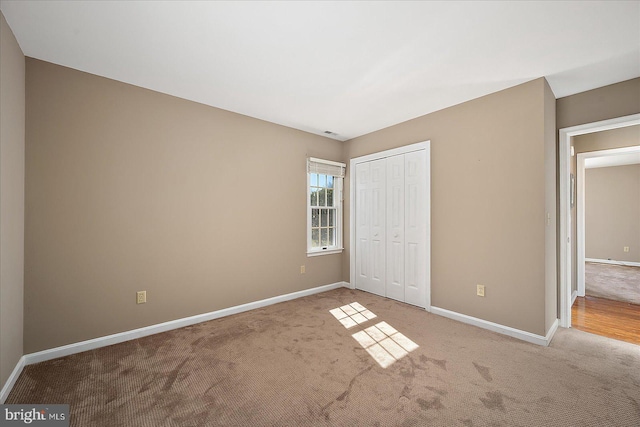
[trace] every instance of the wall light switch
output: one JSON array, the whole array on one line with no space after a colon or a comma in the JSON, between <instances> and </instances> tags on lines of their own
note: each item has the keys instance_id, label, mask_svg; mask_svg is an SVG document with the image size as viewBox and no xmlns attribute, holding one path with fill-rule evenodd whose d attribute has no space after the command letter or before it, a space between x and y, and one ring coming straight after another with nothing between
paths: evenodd
<instances>
[{"instance_id":1,"label":"wall light switch","mask_svg":"<svg viewBox=\"0 0 640 427\"><path fill-rule=\"evenodd\" d=\"M477 287L477 295L483 297L485 296L485 286L483 285L478 284Z\"/></svg>"},{"instance_id":2,"label":"wall light switch","mask_svg":"<svg viewBox=\"0 0 640 427\"><path fill-rule=\"evenodd\" d=\"M300 274L304 274L306 273L306 269L305 265L302 265L300 268Z\"/></svg>"},{"instance_id":3,"label":"wall light switch","mask_svg":"<svg viewBox=\"0 0 640 427\"><path fill-rule=\"evenodd\" d=\"M629 252L629 249L631 249L627 246L626 246L622 249L624 249L624 252Z\"/></svg>"}]
</instances>

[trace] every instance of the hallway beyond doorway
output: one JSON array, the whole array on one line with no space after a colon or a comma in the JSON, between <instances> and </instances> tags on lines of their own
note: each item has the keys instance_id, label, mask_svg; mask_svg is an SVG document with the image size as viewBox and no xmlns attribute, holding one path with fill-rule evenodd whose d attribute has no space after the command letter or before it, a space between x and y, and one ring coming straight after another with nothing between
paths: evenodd
<instances>
[{"instance_id":1,"label":"hallway beyond doorway","mask_svg":"<svg viewBox=\"0 0 640 427\"><path fill-rule=\"evenodd\" d=\"M577 298L572 307L572 327L582 331L640 345L640 305L633 304L589 296Z\"/></svg>"}]
</instances>

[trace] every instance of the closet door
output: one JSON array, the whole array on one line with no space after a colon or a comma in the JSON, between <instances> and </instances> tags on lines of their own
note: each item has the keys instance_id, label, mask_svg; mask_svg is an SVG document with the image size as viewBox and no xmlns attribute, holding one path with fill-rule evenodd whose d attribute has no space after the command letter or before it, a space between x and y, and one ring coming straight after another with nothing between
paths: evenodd
<instances>
[{"instance_id":1,"label":"closet door","mask_svg":"<svg viewBox=\"0 0 640 427\"><path fill-rule=\"evenodd\" d=\"M353 199L352 212L354 216L353 239L351 258L351 279L356 288L421 307L430 307L430 252L429 219L430 209L429 144L425 142L415 151L399 153L397 149L376 154L377 159L353 162Z\"/></svg>"},{"instance_id":2,"label":"closet door","mask_svg":"<svg viewBox=\"0 0 640 427\"><path fill-rule=\"evenodd\" d=\"M405 301L404 276L405 265L404 260L404 230L405 216L404 177L405 163L404 154L387 158L387 228L386 233L387 243L386 260L387 258L386 277L386 297L401 301Z\"/></svg>"},{"instance_id":3,"label":"closet door","mask_svg":"<svg viewBox=\"0 0 640 427\"><path fill-rule=\"evenodd\" d=\"M386 257L386 236L385 232L386 222L386 159L381 159L370 162L370 175L371 179L370 183L371 193L370 239L371 245L371 271L370 282L371 292L383 296L385 295Z\"/></svg>"},{"instance_id":4,"label":"closet door","mask_svg":"<svg viewBox=\"0 0 640 427\"><path fill-rule=\"evenodd\" d=\"M357 164L355 168L356 187L355 188L356 229L355 234L356 240L355 244L356 266L356 280L355 287L365 291L372 292L370 284L371 271L370 260L371 255L370 250L370 232L371 198L370 162Z\"/></svg>"},{"instance_id":5,"label":"closet door","mask_svg":"<svg viewBox=\"0 0 640 427\"><path fill-rule=\"evenodd\" d=\"M423 307L426 305L426 281L425 272L427 252L427 202L423 196L426 189L426 172L425 168L426 152L423 150L410 153L404 155L405 179L404 185L405 201L404 247L405 296L405 302Z\"/></svg>"},{"instance_id":6,"label":"closet door","mask_svg":"<svg viewBox=\"0 0 640 427\"><path fill-rule=\"evenodd\" d=\"M356 287L382 296L385 296L386 247L385 222L386 198L386 166L385 159L382 159L356 165L356 196L357 224L356 237L357 241L356 256L357 279Z\"/></svg>"}]
</instances>

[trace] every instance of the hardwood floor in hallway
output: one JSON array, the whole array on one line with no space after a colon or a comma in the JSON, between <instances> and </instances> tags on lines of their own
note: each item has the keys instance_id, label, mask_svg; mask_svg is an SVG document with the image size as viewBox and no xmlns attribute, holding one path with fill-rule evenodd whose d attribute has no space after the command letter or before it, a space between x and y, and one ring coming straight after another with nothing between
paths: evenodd
<instances>
[{"instance_id":1,"label":"hardwood floor in hallway","mask_svg":"<svg viewBox=\"0 0 640 427\"><path fill-rule=\"evenodd\" d=\"M587 332L640 345L640 305L589 296L585 297L578 297L572 307L572 327Z\"/></svg>"}]
</instances>

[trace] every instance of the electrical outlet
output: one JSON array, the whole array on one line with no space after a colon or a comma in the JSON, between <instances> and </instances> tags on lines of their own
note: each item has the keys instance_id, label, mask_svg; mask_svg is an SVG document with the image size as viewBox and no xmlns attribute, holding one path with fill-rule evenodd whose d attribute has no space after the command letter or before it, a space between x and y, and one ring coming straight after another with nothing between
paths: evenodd
<instances>
[{"instance_id":1,"label":"electrical outlet","mask_svg":"<svg viewBox=\"0 0 640 427\"><path fill-rule=\"evenodd\" d=\"M624 252L629 252L629 249L631 249L627 246L626 246L623 248Z\"/></svg>"},{"instance_id":2,"label":"electrical outlet","mask_svg":"<svg viewBox=\"0 0 640 427\"><path fill-rule=\"evenodd\" d=\"M306 269L305 265L302 265L300 268L300 274L304 274L306 273Z\"/></svg>"},{"instance_id":3,"label":"electrical outlet","mask_svg":"<svg viewBox=\"0 0 640 427\"><path fill-rule=\"evenodd\" d=\"M147 299L146 295L146 291L138 291L137 294L137 304L141 304L146 303L146 299Z\"/></svg>"},{"instance_id":4,"label":"electrical outlet","mask_svg":"<svg viewBox=\"0 0 640 427\"><path fill-rule=\"evenodd\" d=\"M477 295L483 297L485 296L485 286L483 285L478 284L477 287Z\"/></svg>"}]
</instances>

